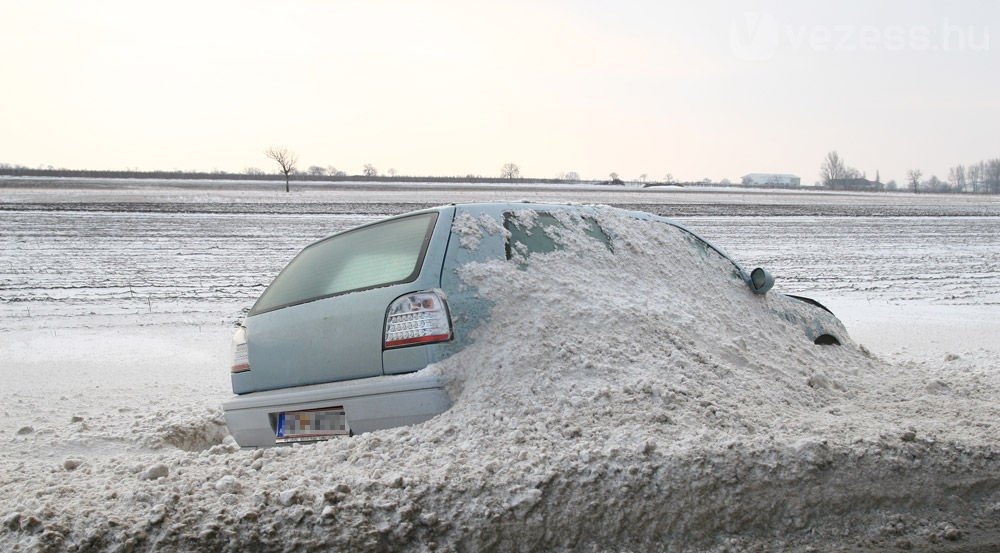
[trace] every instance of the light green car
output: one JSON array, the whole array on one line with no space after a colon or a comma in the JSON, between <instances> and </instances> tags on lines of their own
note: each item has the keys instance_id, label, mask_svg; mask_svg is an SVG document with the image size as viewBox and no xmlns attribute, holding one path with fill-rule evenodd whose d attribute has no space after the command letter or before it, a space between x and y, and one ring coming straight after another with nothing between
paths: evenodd
<instances>
[{"instance_id":1,"label":"light green car","mask_svg":"<svg viewBox=\"0 0 1000 553\"><path fill-rule=\"evenodd\" d=\"M550 251L559 247L552 235L567 215L584 222L585 233L613 250L613 241L598 222L602 211L610 207L519 203L486 203L443 206L398 216L333 235L306 247L286 266L255 303L233 340L232 388L236 396L223 404L229 431L243 448L322 440L422 422L450 408L444 377L417 372L469 345L472 331L490 315L491 303L459 279L458 268L471 262L506 259L515 264L526 255ZM634 219L659 222L679 230L703 254L724 258L736 278L742 279L753 293L766 294L774 280L764 268L747 272L718 248L673 220L649 214L614 210ZM847 339L845 328L835 316L813 300L795 297L810 306L808 320L796 320L805 338L821 345L838 345ZM522 221L530 212L531 228Z\"/></svg>"}]
</instances>

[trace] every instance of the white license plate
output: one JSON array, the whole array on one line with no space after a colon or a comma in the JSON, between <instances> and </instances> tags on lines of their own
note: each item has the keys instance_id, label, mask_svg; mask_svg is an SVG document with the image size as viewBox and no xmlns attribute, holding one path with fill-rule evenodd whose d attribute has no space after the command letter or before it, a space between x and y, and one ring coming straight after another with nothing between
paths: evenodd
<instances>
[{"instance_id":1,"label":"white license plate","mask_svg":"<svg viewBox=\"0 0 1000 553\"><path fill-rule=\"evenodd\" d=\"M276 436L276 443L301 442L323 440L338 436L350 435L350 431L347 422L345 409L338 407L320 409L283 412L278 413Z\"/></svg>"}]
</instances>

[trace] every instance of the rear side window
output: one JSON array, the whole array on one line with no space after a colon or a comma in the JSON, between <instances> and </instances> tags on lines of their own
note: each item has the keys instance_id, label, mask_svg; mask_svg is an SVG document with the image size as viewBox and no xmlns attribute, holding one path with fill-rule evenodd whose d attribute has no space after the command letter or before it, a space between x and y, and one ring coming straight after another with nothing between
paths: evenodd
<instances>
[{"instance_id":1,"label":"rear side window","mask_svg":"<svg viewBox=\"0 0 1000 553\"><path fill-rule=\"evenodd\" d=\"M308 246L294 258L265 291L248 314L253 315L340 294L412 281L418 275L438 214L426 213L367 226L337 235Z\"/></svg>"},{"instance_id":2,"label":"rear side window","mask_svg":"<svg viewBox=\"0 0 1000 553\"><path fill-rule=\"evenodd\" d=\"M517 213L504 213L504 227L510 234L506 246L506 258L510 260L515 252L525 256L534 253L546 253L561 249L554 236L558 231L567 229L566 224L550 212L532 212ZM584 215L572 223L581 226L585 234L602 243L611 251L611 245L609 237L592 217Z\"/></svg>"}]
</instances>

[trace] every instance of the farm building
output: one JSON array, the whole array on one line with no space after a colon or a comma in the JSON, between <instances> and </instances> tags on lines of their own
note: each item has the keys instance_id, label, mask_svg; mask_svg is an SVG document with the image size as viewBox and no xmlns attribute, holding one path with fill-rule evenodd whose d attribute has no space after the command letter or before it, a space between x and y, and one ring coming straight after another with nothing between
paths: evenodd
<instances>
[{"instance_id":1,"label":"farm building","mask_svg":"<svg viewBox=\"0 0 1000 553\"><path fill-rule=\"evenodd\" d=\"M743 185L753 186L800 187L800 177L790 174L764 173L750 173L742 177L741 181Z\"/></svg>"}]
</instances>

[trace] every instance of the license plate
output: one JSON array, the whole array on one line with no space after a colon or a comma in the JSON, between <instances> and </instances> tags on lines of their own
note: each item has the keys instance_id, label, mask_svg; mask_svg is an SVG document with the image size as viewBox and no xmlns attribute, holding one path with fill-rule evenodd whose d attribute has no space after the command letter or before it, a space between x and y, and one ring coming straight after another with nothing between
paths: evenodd
<instances>
[{"instance_id":1,"label":"license plate","mask_svg":"<svg viewBox=\"0 0 1000 553\"><path fill-rule=\"evenodd\" d=\"M339 407L299 411L279 412L278 417L276 435L276 443L284 443L325 440L338 436L350 435L350 431L347 422L345 409Z\"/></svg>"}]
</instances>

